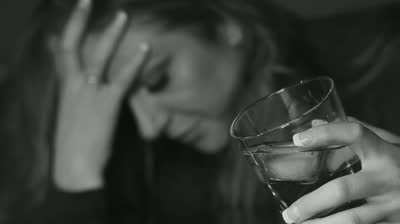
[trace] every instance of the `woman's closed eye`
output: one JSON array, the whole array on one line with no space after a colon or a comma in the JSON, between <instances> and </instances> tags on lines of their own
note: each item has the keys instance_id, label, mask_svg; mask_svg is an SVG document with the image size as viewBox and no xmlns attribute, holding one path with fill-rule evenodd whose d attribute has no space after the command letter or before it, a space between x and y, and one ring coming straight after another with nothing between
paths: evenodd
<instances>
[{"instance_id":1,"label":"woman's closed eye","mask_svg":"<svg viewBox=\"0 0 400 224\"><path fill-rule=\"evenodd\" d=\"M169 60L164 60L160 63L159 63L152 68L143 76L142 81L142 85L146 87L150 92L154 93L162 91L167 85L170 79L168 71Z\"/></svg>"}]
</instances>

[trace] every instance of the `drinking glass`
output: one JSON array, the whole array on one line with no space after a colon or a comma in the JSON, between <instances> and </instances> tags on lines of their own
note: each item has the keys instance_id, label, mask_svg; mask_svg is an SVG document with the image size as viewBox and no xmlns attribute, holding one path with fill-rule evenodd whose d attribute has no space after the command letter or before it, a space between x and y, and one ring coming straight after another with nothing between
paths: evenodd
<instances>
[{"instance_id":1,"label":"drinking glass","mask_svg":"<svg viewBox=\"0 0 400 224\"><path fill-rule=\"evenodd\" d=\"M238 140L243 154L256 172L259 178L270 191L278 202L282 211L284 210L300 197L314 190L329 181L333 179L359 171L361 167L361 163L358 157L348 146L336 145L320 148L299 147L294 145L292 137L295 133L304 131L314 126L323 125L327 123L346 120L345 112L337 93L332 79L328 77L321 77L310 80L306 80L267 95L258 100L239 113L232 123L230 132L232 137ZM320 217L359 205L361 201L347 203L339 208L317 215Z\"/></svg>"}]
</instances>

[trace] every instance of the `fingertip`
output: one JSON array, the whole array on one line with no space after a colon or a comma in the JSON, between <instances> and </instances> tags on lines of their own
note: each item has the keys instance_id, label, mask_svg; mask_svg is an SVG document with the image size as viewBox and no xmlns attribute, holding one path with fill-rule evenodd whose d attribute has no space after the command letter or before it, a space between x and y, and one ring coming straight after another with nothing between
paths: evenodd
<instances>
[{"instance_id":1,"label":"fingertip","mask_svg":"<svg viewBox=\"0 0 400 224\"><path fill-rule=\"evenodd\" d=\"M119 24L123 24L127 21L127 17L128 17L126 12L122 10L121 10L117 12L116 19L116 23Z\"/></svg>"},{"instance_id":2,"label":"fingertip","mask_svg":"<svg viewBox=\"0 0 400 224\"><path fill-rule=\"evenodd\" d=\"M144 42L142 43L140 43L139 46L140 51L144 53L149 51L150 47L148 43Z\"/></svg>"},{"instance_id":3,"label":"fingertip","mask_svg":"<svg viewBox=\"0 0 400 224\"><path fill-rule=\"evenodd\" d=\"M146 62L145 61L148 59L148 56L150 52L150 47L148 43L144 42L138 45L138 49L139 51L137 56L135 57L138 58L139 58L141 64Z\"/></svg>"},{"instance_id":4,"label":"fingertip","mask_svg":"<svg viewBox=\"0 0 400 224\"><path fill-rule=\"evenodd\" d=\"M364 122L361 121L356 118L351 116L347 116L347 121L357 123L363 124L364 126Z\"/></svg>"},{"instance_id":5,"label":"fingertip","mask_svg":"<svg viewBox=\"0 0 400 224\"><path fill-rule=\"evenodd\" d=\"M287 214L287 210L284 210L282 213L283 220L286 222L284 223L291 224L295 222L293 221L289 218Z\"/></svg>"},{"instance_id":6,"label":"fingertip","mask_svg":"<svg viewBox=\"0 0 400 224\"><path fill-rule=\"evenodd\" d=\"M287 224L292 224L297 222L300 218L300 216L299 211L297 206L293 205L287 209L282 212L282 216L284 220Z\"/></svg>"},{"instance_id":7,"label":"fingertip","mask_svg":"<svg viewBox=\"0 0 400 224\"><path fill-rule=\"evenodd\" d=\"M312 142L312 137L309 133L305 132L301 132L301 133L294 134L292 138L295 145L300 147L310 145Z\"/></svg>"},{"instance_id":8,"label":"fingertip","mask_svg":"<svg viewBox=\"0 0 400 224\"><path fill-rule=\"evenodd\" d=\"M90 4L91 4L91 0L79 0L78 7L81 9L85 9L89 8Z\"/></svg>"},{"instance_id":9,"label":"fingertip","mask_svg":"<svg viewBox=\"0 0 400 224\"><path fill-rule=\"evenodd\" d=\"M292 138L293 140L294 145L298 146L302 146L302 144L300 140L299 134L294 134Z\"/></svg>"}]
</instances>

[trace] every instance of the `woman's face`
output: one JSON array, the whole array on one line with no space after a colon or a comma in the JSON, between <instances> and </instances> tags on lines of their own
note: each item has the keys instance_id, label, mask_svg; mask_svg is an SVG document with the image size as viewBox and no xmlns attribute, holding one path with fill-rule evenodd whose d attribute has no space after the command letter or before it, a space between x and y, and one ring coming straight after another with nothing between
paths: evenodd
<instances>
[{"instance_id":1,"label":"woman's face","mask_svg":"<svg viewBox=\"0 0 400 224\"><path fill-rule=\"evenodd\" d=\"M235 44L214 43L206 42L196 38L192 31L181 29L162 31L157 25L141 24L132 24L123 38L110 67L111 75L130 62L138 51L138 46L142 43L148 43L151 50L150 55L138 80L139 86L129 96L129 103L138 123L141 135L147 140L153 140L162 135L193 146L205 152L213 152L225 146L229 138L229 126L233 116L231 107L239 88L240 79L242 68L242 55Z\"/></svg>"}]
</instances>

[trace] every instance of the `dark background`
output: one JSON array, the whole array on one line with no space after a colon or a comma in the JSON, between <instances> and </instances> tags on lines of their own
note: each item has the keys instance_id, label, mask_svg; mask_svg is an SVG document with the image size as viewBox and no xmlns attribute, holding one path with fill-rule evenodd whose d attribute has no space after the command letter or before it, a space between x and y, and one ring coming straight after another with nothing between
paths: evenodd
<instances>
[{"instance_id":1,"label":"dark background","mask_svg":"<svg viewBox=\"0 0 400 224\"><path fill-rule=\"evenodd\" d=\"M40 0L1 0L0 11L0 74L4 73L4 69L9 62L14 48L15 48L17 38L28 22L34 8ZM313 19L351 10L355 10L367 7L373 7L379 4L396 1L397 0L273 0L304 18Z\"/></svg>"},{"instance_id":2,"label":"dark background","mask_svg":"<svg viewBox=\"0 0 400 224\"><path fill-rule=\"evenodd\" d=\"M1 0L0 9L0 64L6 64L10 61L10 56L15 46L17 37L21 32L24 28L30 17L32 13L32 10L39 1L40 0Z\"/></svg>"}]
</instances>

